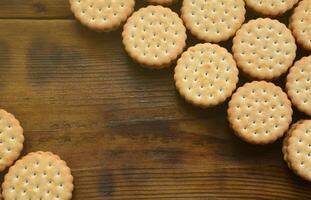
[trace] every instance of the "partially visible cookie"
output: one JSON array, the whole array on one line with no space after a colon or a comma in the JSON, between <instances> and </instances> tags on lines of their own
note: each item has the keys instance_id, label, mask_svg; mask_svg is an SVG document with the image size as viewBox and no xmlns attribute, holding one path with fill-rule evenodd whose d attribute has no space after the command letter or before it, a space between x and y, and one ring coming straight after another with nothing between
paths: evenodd
<instances>
[{"instance_id":1,"label":"partially visible cookie","mask_svg":"<svg viewBox=\"0 0 311 200\"><path fill-rule=\"evenodd\" d=\"M148 6L140 9L129 18L126 23L122 34L123 38L123 43L128 54L137 62L146 67L153 68L161 68L166 67L176 60L178 56L182 53L185 46L187 37L185 28L182 21L177 14L170 9L160 6Z\"/></svg>"},{"instance_id":2,"label":"partially visible cookie","mask_svg":"<svg viewBox=\"0 0 311 200\"><path fill-rule=\"evenodd\" d=\"M294 12L290 19L290 27L298 43L306 49L310 51L311 51L311 1L309 0L304 0L299 3L299 4L294 10Z\"/></svg>"},{"instance_id":3,"label":"partially visible cookie","mask_svg":"<svg viewBox=\"0 0 311 200\"><path fill-rule=\"evenodd\" d=\"M237 62L239 68L247 75L254 79L263 80L270 80L275 79L285 73L292 64L296 56L296 48L295 40L290 31L286 26L278 21L267 18L257 18L259 19L251 20L242 26L240 30L238 30L233 40L233 46L232 48L234 57Z\"/></svg>"},{"instance_id":4,"label":"partially visible cookie","mask_svg":"<svg viewBox=\"0 0 311 200\"><path fill-rule=\"evenodd\" d=\"M285 162L287 163L289 168L291 168L290 163L288 161L287 156L287 152L288 140L291 136L293 131L297 128L298 125L304 122L304 120L300 120L296 122L297 123L292 124L290 128L287 132L285 138L284 136L283 143L282 152L284 156L284 158L283 156Z\"/></svg>"},{"instance_id":5,"label":"partially visible cookie","mask_svg":"<svg viewBox=\"0 0 311 200\"><path fill-rule=\"evenodd\" d=\"M237 89L229 103L228 112L228 119L231 126L237 136L250 143L255 144L266 144L271 143L284 135L285 131L287 131L292 120L292 112L291 103L287 97L286 93L283 92L281 88L271 83L263 81L255 81L247 84Z\"/></svg>"},{"instance_id":6,"label":"partially visible cookie","mask_svg":"<svg viewBox=\"0 0 311 200\"><path fill-rule=\"evenodd\" d=\"M134 10L135 0L70 0L71 9L77 19L84 25L92 29L97 31L101 31L105 32L110 31L117 29L120 25L124 23L128 17Z\"/></svg>"},{"instance_id":7,"label":"partially visible cookie","mask_svg":"<svg viewBox=\"0 0 311 200\"><path fill-rule=\"evenodd\" d=\"M293 67L291 67L290 71L287 77L286 86L287 92L292 102L298 109L299 110L311 116L311 56L308 56L303 58L295 63Z\"/></svg>"},{"instance_id":8,"label":"partially visible cookie","mask_svg":"<svg viewBox=\"0 0 311 200\"><path fill-rule=\"evenodd\" d=\"M311 166L311 136L310 138L311 130L311 120L303 120L295 126L290 135L288 136L287 141L284 145L286 145L285 151L285 155L286 161L287 161L289 166L296 174L309 181L311 181L311 174L310 170Z\"/></svg>"},{"instance_id":9,"label":"partially visible cookie","mask_svg":"<svg viewBox=\"0 0 311 200\"><path fill-rule=\"evenodd\" d=\"M10 168L8 173L5 176L4 181L2 185L3 192L2 193L4 200L51 200L59 199L60 200L69 200L72 198L73 184L73 179L70 168L66 164L66 162L62 160L56 155L49 152L34 152L30 153L19 160Z\"/></svg>"},{"instance_id":10,"label":"partially visible cookie","mask_svg":"<svg viewBox=\"0 0 311 200\"><path fill-rule=\"evenodd\" d=\"M291 9L298 1L299 0L245 0L248 7L249 7L259 13L265 15L271 16L275 16L280 15Z\"/></svg>"},{"instance_id":11,"label":"partially visible cookie","mask_svg":"<svg viewBox=\"0 0 311 200\"><path fill-rule=\"evenodd\" d=\"M226 49L215 44L206 43L204 44L197 44L196 46L190 47L187 51L183 53L180 59L178 60L174 76L176 87L180 94L189 102L195 105L203 107L209 107L217 105L224 102L232 93L235 89L238 81L238 70L235 62L231 54Z\"/></svg>"},{"instance_id":12,"label":"partially visible cookie","mask_svg":"<svg viewBox=\"0 0 311 200\"><path fill-rule=\"evenodd\" d=\"M182 15L181 16L184 21L186 26L191 32L194 35L198 38L207 42L218 42L226 40L233 36L243 23L245 19L245 4L243 0L184 0L181 11Z\"/></svg>"},{"instance_id":13,"label":"partially visible cookie","mask_svg":"<svg viewBox=\"0 0 311 200\"><path fill-rule=\"evenodd\" d=\"M19 156L23 148L24 137L23 133L23 129L20 124L18 120L11 114L2 109L0 109L0 171L2 171L7 167L11 165Z\"/></svg>"},{"instance_id":14,"label":"partially visible cookie","mask_svg":"<svg viewBox=\"0 0 311 200\"><path fill-rule=\"evenodd\" d=\"M174 3L175 3L179 0L146 0L149 2L147 3L162 5L167 5L165 6L172 5Z\"/></svg>"},{"instance_id":15,"label":"partially visible cookie","mask_svg":"<svg viewBox=\"0 0 311 200\"><path fill-rule=\"evenodd\" d=\"M287 164L290 169L291 167L289 161L288 163L287 154L287 150L288 140L291 136L292 132L296 129L297 125L298 125L303 122L303 120L299 120L299 121L291 125L290 129L287 131L286 135L283 140L283 145L282 149L283 157L284 160Z\"/></svg>"}]
</instances>

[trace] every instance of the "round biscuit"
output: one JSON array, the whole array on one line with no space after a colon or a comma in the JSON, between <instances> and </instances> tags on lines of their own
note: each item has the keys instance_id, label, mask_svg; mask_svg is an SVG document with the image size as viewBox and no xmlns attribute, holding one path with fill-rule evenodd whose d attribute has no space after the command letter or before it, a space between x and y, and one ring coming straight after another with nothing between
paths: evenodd
<instances>
[{"instance_id":1,"label":"round biscuit","mask_svg":"<svg viewBox=\"0 0 311 200\"><path fill-rule=\"evenodd\" d=\"M299 120L299 121L291 125L290 129L287 132L283 140L283 144L282 148L283 158L284 160L287 164L290 169L291 167L291 166L289 162L288 163L287 155L287 151L288 139L291 135L294 130L296 129L297 125L298 125L303 122L303 120Z\"/></svg>"},{"instance_id":2,"label":"round biscuit","mask_svg":"<svg viewBox=\"0 0 311 200\"><path fill-rule=\"evenodd\" d=\"M13 115L2 109L0 109L0 171L2 171L7 167L11 165L19 156L23 148L24 137L23 133L23 129L21 126L19 122Z\"/></svg>"},{"instance_id":3,"label":"round biscuit","mask_svg":"<svg viewBox=\"0 0 311 200\"><path fill-rule=\"evenodd\" d=\"M148 3L158 5L163 5L167 6L172 5L172 4L177 2L179 0L147 0Z\"/></svg>"},{"instance_id":4,"label":"round biscuit","mask_svg":"<svg viewBox=\"0 0 311 200\"><path fill-rule=\"evenodd\" d=\"M287 140L287 145L286 150L287 154L286 158L288 163L290 167L296 174L309 181L311 181L311 171L310 173L311 165L311 136L310 138L311 130L311 120L303 120L302 122L298 124L294 130L291 133Z\"/></svg>"},{"instance_id":5,"label":"round biscuit","mask_svg":"<svg viewBox=\"0 0 311 200\"><path fill-rule=\"evenodd\" d=\"M194 35L198 38L207 42L218 42L226 40L233 36L243 23L245 19L245 4L243 0L208 0L210 1L202 0L184 0L182 6L181 12L181 16L184 21L186 26L191 32Z\"/></svg>"},{"instance_id":6,"label":"round biscuit","mask_svg":"<svg viewBox=\"0 0 311 200\"><path fill-rule=\"evenodd\" d=\"M19 160L10 168L8 172L5 176L4 181L2 185L3 192L2 193L4 200L27 200L31 199L44 200L53 200L57 199L62 200L69 200L72 198L73 184L73 177L70 169L66 164L66 162L60 159L59 156L53 154L49 152L34 152L30 153Z\"/></svg>"},{"instance_id":7,"label":"round biscuit","mask_svg":"<svg viewBox=\"0 0 311 200\"><path fill-rule=\"evenodd\" d=\"M238 70L235 62L231 54L226 49L214 44L206 43L204 44L197 44L196 46L190 47L187 51L183 53L180 59L178 60L174 76L176 87L180 94L189 102L195 105L203 107L209 107L217 105L224 102L232 93L235 89L238 81Z\"/></svg>"},{"instance_id":8,"label":"round biscuit","mask_svg":"<svg viewBox=\"0 0 311 200\"><path fill-rule=\"evenodd\" d=\"M290 19L290 27L298 43L306 49L310 51L311 51L311 1L309 0L304 0L299 3L299 4L294 10L294 12Z\"/></svg>"},{"instance_id":9,"label":"round biscuit","mask_svg":"<svg viewBox=\"0 0 311 200\"><path fill-rule=\"evenodd\" d=\"M69 0L71 7L71 9L77 19L84 25L94 30L99 31L105 32L110 31L117 29L120 25L124 23L131 13L133 12L135 4L135 0Z\"/></svg>"},{"instance_id":10,"label":"round biscuit","mask_svg":"<svg viewBox=\"0 0 311 200\"><path fill-rule=\"evenodd\" d=\"M275 79L284 74L293 63L296 55L296 48L295 40L290 31L286 26L278 21L267 18L258 18L258 19L250 21L242 26L240 30L238 30L236 35L233 40L233 46L232 48L234 57L237 62L238 66L244 73L252 78L260 80L270 80Z\"/></svg>"},{"instance_id":11,"label":"round biscuit","mask_svg":"<svg viewBox=\"0 0 311 200\"><path fill-rule=\"evenodd\" d=\"M140 9L131 16L126 23L122 34L123 38L123 43L128 54L137 62L146 67L153 68L161 68L166 67L176 60L178 56L182 53L186 45L186 29L184 26L182 21L177 14L170 9L160 6L151 6L153 5Z\"/></svg>"},{"instance_id":12,"label":"round biscuit","mask_svg":"<svg viewBox=\"0 0 311 200\"><path fill-rule=\"evenodd\" d=\"M271 143L283 136L284 132L287 131L292 120L292 112L291 104L285 92L283 92L281 88L271 83L263 81L254 81L250 83L247 83L243 86L237 89L229 103L228 112L228 120L236 135L248 142L254 144L266 144Z\"/></svg>"},{"instance_id":13,"label":"round biscuit","mask_svg":"<svg viewBox=\"0 0 311 200\"><path fill-rule=\"evenodd\" d=\"M286 83L286 87L288 95L290 98L293 104L296 107L301 111L311 116L311 55L307 57L304 57L295 63L293 67L291 67L290 71L287 77Z\"/></svg>"},{"instance_id":14,"label":"round biscuit","mask_svg":"<svg viewBox=\"0 0 311 200\"><path fill-rule=\"evenodd\" d=\"M245 0L248 7L249 7L255 11L263 15L274 16L280 15L291 9L298 1L299 0Z\"/></svg>"}]
</instances>

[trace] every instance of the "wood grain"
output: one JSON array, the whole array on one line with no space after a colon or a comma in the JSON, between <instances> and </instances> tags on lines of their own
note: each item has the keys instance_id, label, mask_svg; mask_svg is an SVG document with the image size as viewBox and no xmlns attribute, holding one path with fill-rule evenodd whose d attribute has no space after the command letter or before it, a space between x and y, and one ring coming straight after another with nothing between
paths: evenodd
<instances>
[{"instance_id":1,"label":"wood grain","mask_svg":"<svg viewBox=\"0 0 311 200\"><path fill-rule=\"evenodd\" d=\"M69 0L1 0L0 3L0 18L34 18L38 19L47 18L67 18L71 16L70 10L69 7Z\"/></svg>"},{"instance_id":2,"label":"wood grain","mask_svg":"<svg viewBox=\"0 0 311 200\"><path fill-rule=\"evenodd\" d=\"M120 31L99 34L88 30L70 17L67 1L57 0L50 1L44 0L39 1L3 0L0 4L0 85L0 106L16 115L25 129L26 145L23 154L36 150L51 151L60 155L72 169L75 180L74 200L173 199L311 199L310 183L304 181L293 174L282 160L281 140L274 144L262 147L249 145L234 136L226 122L226 104L212 109L199 109L184 102L175 91L173 77L173 68L157 71L144 69L132 62L123 49L120 37ZM48 9L41 14L36 12L33 7L34 3L39 3ZM199 42L190 37L189 45ZM230 48L230 43L221 44ZM9 10L9 6L15 6L14 10ZM307 54L302 51L299 56ZM296 118L302 117L297 113Z\"/></svg>"}]
</instances>

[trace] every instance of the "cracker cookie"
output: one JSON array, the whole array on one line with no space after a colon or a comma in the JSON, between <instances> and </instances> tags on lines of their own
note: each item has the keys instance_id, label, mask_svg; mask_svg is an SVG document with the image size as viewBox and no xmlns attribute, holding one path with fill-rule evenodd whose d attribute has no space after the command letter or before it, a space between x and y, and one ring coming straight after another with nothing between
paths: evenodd
<instances>
[{"instance_id":1,"label":"cracker cookie","mask_svg":"<svg viewBox=\"0 0 311 200\"><path fill-rule=\"evenodd\" d=\"M265 15L271 16L275 16L280 15L291 9L298 1L299 0L245 0L248 7L249 7L259 13Z\"/></svg>"},{"instance_id":2,"label":"cracker cookie","mask_svg":"<svg viewBox=\"0 0 311 200\"><path fill-rule=\"evenodd\" d=\"M71 9L77 19L84 25L94 30L99 31L111 31L117 29L121 24L125 22L128 17L134 10L135 0L70 0Z\"/></svg>"},{"instance_id":3,"label":"cracker cookie","mask_svg":"<svg viewBox=\"0 0 311 200\"><path fill-rule=\"evenodd\" d=\"M293 67L291 68L289 73L287 77L286 86L287 92L292 102L298 109L299 110L311 116L311 56L308 56L303 58L295 63Z\"/></svg>"},{"instance_id":4,"label":"cracker cookie","mask_svg":"<svg viewBox=\"0 0 311 200\"><path fill-rule=\"evenodd\" d=\"M233 36L243 23L245 19L245 4L243 0L184 0L181 11L182 15L181 16L184 21L186 26L191 32L194 35L198 38L207 42L218 42L226 40Z\"/></svg>"},{"instance_id":5,"label":"cracker cookie","mask_svg":"<svg viewBox=\"0 0 311 200\"><path fill-rule=\"evenodd\" d=\"M254 79L265 80L272 80L284 74L292 64L296 55L296 48L295 40L290 31L286 26L278 21L267 18L259 18L255 20L251 20L246 24L243 25L240 30L238 30L236 35L233 40L233 46L232 48L234 57L237 62L239 68L246 74Z\"/></svg>"},{"instance_id":6,"label":"cracker cookie","mask_svg":"<svg viewBox=\"0 0 311 200\"><path fill-rule=\"evenodd\" d=\"M186 44L186 30L181 19L178 16L178 15L169 9L161 6L147 6L149 7L142 8L133 14L128 20L124 27L124 30L122 34L123 38L123 43L128 54L137 62L146 67L153 68L161 68L169 66L182 52Z\"/></svg>"},{"instance_id":7,"label":"cracker cookie","mask_svg":"<svg viewBox=\"0 0 311 200\"><path fill-rule=\"evenodd\" d=\"M72 195L73 187L73 179L70 168L67 167L66 162L60 159L59 156L53 154L49 152L33 152L25 156L20 160L19 160L10 168L8 173L5 175L4 182L2 185L3 192L2 193L4 200L30 200L28 199L37 200L53 200L57 199L62 200L67 200L71 199Z\"/></svg>"},{"instance_id":8,"label":"cracker cookie","mask_svg":"<svg viewBox=\"0 0 311 200\"><path fill-rule=\"evenodd\" d=\"M285 140L283 148L284 158L287 163L288 163L289 167L290 168L298 175L307 180L311 181L311 174L310 170L311 166L311 136L310 138L311 130L311 120L303 120L293 126L296 126L291 130L290 134L286 137L286 142Z\"/></svg>"},{"instance_id":9,"label":"cracker cookie","mask_svg":"<svg viewBox=\"0 0 311 200\"><path fill-rule=\"evenodd\" d=\"M2 171L7 167L11 165L19 156L23 148L24 137L23 133L23 129L20 124L18 120L11 114L7 112L4 110L0 109L0 171Z\"/></svg>"},{"instance_id":10,"label":"cracker cookie","mask_svg":"<svg viewBox=\"0 0 311 200\"><path fill-rule=\"evenodd\" d=\"M283 158L284 160L287 164L290 169L291 167L289 161L288 163L287 154L287 150L288 140L290 137L292 133L296 128L299 124L300 124L305 120L299 120L299 121L291 125L290 129L288 130L286 135L283 140L283 144L282 148Z\"/></svg>"},{"instance_id":11,"label":"cracker cookie","mask_svg":"<svg viewBox=\"0 0 311 200\"><path fill-rule=\"evenodd\" d=\"M198 44L194 47L190 47L187 51L183 53L177 64L174 77L177 90L187 101L195 105L203 107L209 107L217 105L225 101L232 93L235 89L238 81L238 70L235 62L231 54L226 49L214 44L206 43L204 44Z\"/></svg>"},{"instance_id":12,"label":"cracker cookie","mask_svg":"<svg viewBox=\"0 0 311 200\"><path fill-rule=\"evenodd\" d=\"M292 112L291 103L286 95L281 88L271 83L263 81L254 81L250 83L247 83L243 86L237 89L229 103L228 114L228 119L231 126L237 136L250 143L255 144L264 144L271 143L283 136L284 132L287 131L292 120Z\"/></svg>"},{"instance_id":13,"label":"cracker cookie","mask_svg":"<svg viewBox=\"0 0 311 200\"><path fill-rule=\"evenodd\" d=\"M179 0L146 0L149 2L147 3L162 5L167 5L165 6L171 5Z\"/></svg>"},{"instance_id":14,"label":"cracker cookie","mask_svg":"<svg viewBox=\"0 0 311 200\"><path fill-rule=\"evenodd\" d=\"M310 51L311 51L311 1L309 0L304 0L299 3L299 4L295 9L293 14L290 19L290 27L298 43L306 49Z\"/></svg>"}]
</instances>

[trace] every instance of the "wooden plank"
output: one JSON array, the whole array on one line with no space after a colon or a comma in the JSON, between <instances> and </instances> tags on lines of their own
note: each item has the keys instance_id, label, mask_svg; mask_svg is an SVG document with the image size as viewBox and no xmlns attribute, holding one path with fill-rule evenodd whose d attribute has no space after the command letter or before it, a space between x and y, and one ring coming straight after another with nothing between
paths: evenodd
<instances>
[{"instance_id":1,"label":"wooden plank","mask_svg":"<svg viewBox=\"0 0 311 200\"><path fill-rule=\"evenodd\" d=\"M69 7L69 0L14 0L1 0L0 3L0 18L67 18L71 16L71 13Z\"/></svg>"},{"instance_id":2,"label":"wooden plank","mask_svg":"<svg viewBox=\"0 0 311 200\"><path fill-rule=\"evenodd\" d=\"M8 19L12 18L17 19L63 19L74 18L70 10L69 0L0 0L0 19ZM138 7L144 5L148 5L143 1L138 0L136 4ZM174 7L177 8L177 6Z\"/></svg>"},{"instance_id":3,"label":"wooden plank","mask_svg":"<svg viewBox=\"0 0 311 200\"><path fill-rule=\"evenodd\" d=\"M26 147L23 154L33 151L40 150L55 152L68 162L73 171L75 186L74 200L124 199L290 199L311 199L310 184L293 175L282 160L281 142L263 147L252 146L244 143L233 135L226 122L226 105L209 109L198 109L184 102L175 91L173 77L173 68L157 71L143 69L131 61L124 52L120 38L120 32L106 33L94 33L81 26L73 20L0 20L0 105L17 116L25 129Z\"/></svg>"}]
</instances>

